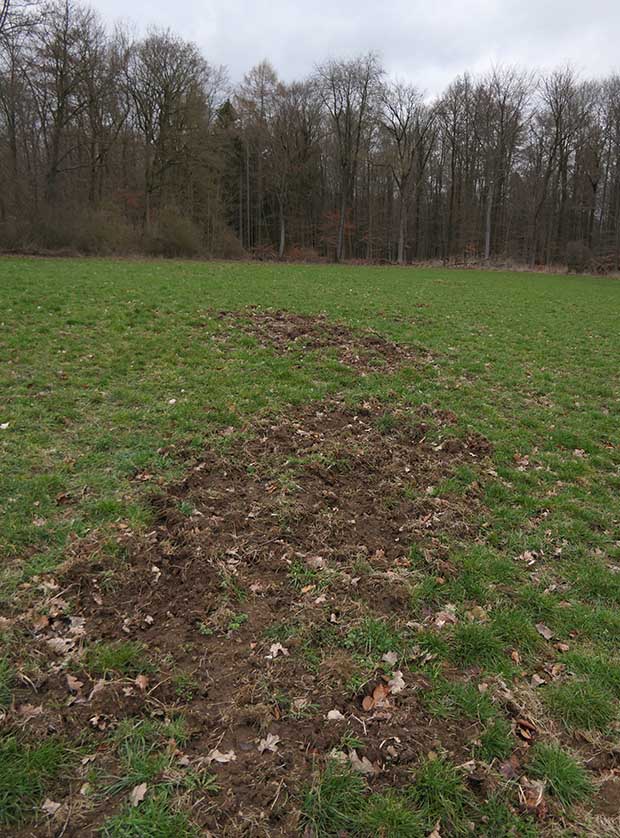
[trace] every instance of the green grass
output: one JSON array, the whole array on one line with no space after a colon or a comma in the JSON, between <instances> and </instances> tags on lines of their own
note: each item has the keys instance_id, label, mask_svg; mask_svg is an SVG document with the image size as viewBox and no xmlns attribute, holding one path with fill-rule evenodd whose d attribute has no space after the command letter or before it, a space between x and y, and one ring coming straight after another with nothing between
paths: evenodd
<instances>
[{"instance_id":1,"label":"green grass","mask_svg":"<svg viewBox=\"0 0 620 838\"><path fill-rule=\"evenodd\" d=\"M135 675L153 671L153 665L149 662L146 648L142 643L135 641L109 643L101 642L95 643L88 647L85 657L84 663L86 667L93 675L104 676L114 673L118 675Z\"/></svg>"},{"instance_id":2,"label":"green grass","mask_svg":"<svg viewBox=\"0 0 620 838\"><path fill-rule=\"evenodd\" d=\"M362 654L372 657L379 657L386 653L400 650L403 646L403 639L400 633L386 621L370 617L366 617L360 624L349 631L344 640L344 647L353 649Z\"/></svg>"},{"instance_id":3,"label":"green grass","mask_svg":"<svg viewBox=\"0 0 620 838\"><path fill-rule=\"evenodd\" d=\"M495 717L497 712L489 696L479 690L477 684L473 683L452 682L442 679L438 679L429 690L422 695L422 699L428 708L435 716L456 718L463 717L469 720L484 722Z\"/></svg>"},{"instance_id":4,"label":"green grass","mask_svg":"<svg viewBox=\"0 0 620 838\"><path fill-rule=\"evenodd\" d=\"M417 669L414 645L433 658L420 668L433 673L431 689L416 696L441 724L473 724L469 752L486 761L505 760L512 742L501 707L492 694L498 678L526 682L546 664L564 663L566 672L537 690L545 725L569 740L582 728L612 740L620 702L620 671L615 661L620 630L620 551L617 534L620 487L620 330L620 283L609 279L492 272L331 266L84 260L2 259L0 267L3 306L0 336L0 426L0 531L0 612L26 611L33 601L36 577L53 572L81 537L99 545L101 560L114 557L114 568L98 576L102 592L112 600L127 556L117 537L119 523L139 534L153 527L149 498L156 484L184 476L187 457L212 444L225 451L222 429L240 430L257 414L340 395L353 406L372 399L389 403L375 426L386 438L398 430L400 410L416 425L420 408L432 444L476 431L490 441L493 450L486 464L462 463L433 487L403 480L402 498L415 505L442 498L457 507L478 496L482 507L471 506L471 533L402 545L409 557L410 613L383 613L359 598L350 612L314 617L309 625L297 612L264 632L265 639L290 644L311 677L320 678L325 658L348 651L352 663L347 700L359 700L358 689L380 670L383 653L397 651L401 668ZM304 797L305 820L332 833L415 835L420 823L428 834L440 819L444 833L457 835L473 820L479 835L535 835L529 819L515 816L509 795L480 801L471 797L453 757L422 763L406 795L372 787L331 767ZM248 305L316 314L416 347L433 361L362 375L339 364L334 351L307 351L281 355L219 322L213 311L242 309ZM192 818L179 802L189 790L165 787L165 739L142 731L123 746L123 724L112 748L128 777L149 777L155 791L137 809L124 809L103 827L106 836L193 834ZM0 787L12 818L30 817L51 782L67 789L62 746L30 742L27 725L18 740L5 737ZM83 665L92 677L133 677L157 667L157 652L130 638L123 642L86 644ZM0 640L0 710L27 691L30 650ZM224 573L220 587L233 615L222 627L236 644L252 633L250 592ZM295 558L284 585L297 598L308 584L328 595L341 590L337 569L317 572ZM194 699L193 677L178 673L169 685L174 702ZM288 503L299 462L292 462L272 478ZM372 568L363 557L351 555L346 572L370 583ZM433 615L451 603L458 623L436 630ZM349 469L344 454L314 457L323 468ZM195 634L201 643L212 642L219 634L206 622ZM546 781L560 801L565 795L549 767ZM449 429L434 417L436 408L455 415ZM536 630L541 622L554 633L550 642ZM282 525L295 510L283 503ZM192 503L181 502L180 512L192 516ZM486 619L470 618L476 608L485 610ZM139 472L153 475L153 481L134 480ZM531 566L520 558L529 553L537 556Z\"/></svg>"},{"instance_id":5,"label":"green grass","mask_svg":"<svg viewBox=\"0 0 620 838\"><path fill-rule=\"evenodd\" d=\"M483 760L490 763L494 760L503 760L510 756L515 747L515 741L510 724L506 719L498 718L491 721L485 728L480 736L480 745L477 749L477 755Z\"/></svg>"},{"instance_id":6,"label":"green grass","mask_svg":"<svg viewBox=\"0 0 620 838\"><path fill-rule=\"evenodd\" d=\"M409 789L409 797L413 805L420 810L426 827L429 831L433 829L436 823L440 822L445 832L452 835L464 834L469 831L466 820L472 801L463 781L463 777L453 763L443 757L433 757L420 764L415 770L412 784Z\"/></svg>"},{"instance_id":7,"label":"green grass","mask_svg":"<svg viewBox=\"0 0 620 838\"><path fill-rule=\"evenodd\" d=\"M65 746L57 740L49 740L39 745L31 745L21 742L13 737L8 737L0 741L0 825L17 824L30 818L43 801L45 794L67 765L70 760Z\"/></svg>"},{"instance_id":8,"label":"green grass","mask_svg":"<svg viewBox=\"0 0 620 838\"><path fill-rule=\"evenodd\" d=\"M550 790L565 807L577 802L588 798L593 793L592 784L583 767L558 746L538 743L532 750L528 771L532 777L543 779Z\"/></svg>"},{"instance_id":9,"label":"green grass","mask_svg":"<svg viewBox=\"0 0 620 838\"><path fill-rule=\"evenodd\" d=\"M563 683L550 685L544 689L543 697L552 714L570 728L606 730L615 718L617 714L617 708L611 695L594 682L578 680L572 680Z\"/></svg>"},{"instance_id":10,"label":"green grass","mask_svg":"<svg viewBox=\"0 0 620 838\"><path fill-rule=\"evenodd\" d=\"M317 836L335 836L344 831L355 829L364 800L366 785L361 776L333 762L329 762L325 770L317 779L311 788L306 791L302 803L302 822L312 828Z\"/></svg>"},{"instance_id":11,"label":"green grass","mask_svg":"<svg viewBox=\"0 0 620 838\"><path fill-rule=\"evenodd\" d=\"M14 674L13 669L8 660L4 658L0 658L0 711L6 708L10 705L12 694L12 688L14 680Z\"/></svg>"},{"instance_id":12,"label":"green grass","mask_svg":"<svg viewBox=\"0 0 620 838\"><path fill-rule=\"evenodd\" d=\"M164 795L149 797L137 808L127 806L118 814L106 820L99 833L104 838L193 838L201 833L192 823L184 811L176 811Z\"/></svg>"},{"instance_id":13,"label":"green grass","mask_svg":"<svg viewBox=\"0 0 620 838\"><path fill-rule=\"evenodd\" d=\"M375 794L369 797L361 809L355 834L369 838L416 838L424 838L427 834L424 828L424 821L420 814L414 810L404 795L392 792L384 794Z\"/></svg>"},{"instance_id":14,"label":"green grass","mask_svg":"<svg viewBox=\"0 0 620 838\"><path fill-rule=\"evenodd\" d=\"M463 667L478 666L486 667L493 669L499 666L505 658L503 644L490 625L464 624L456 625L453 635L453 649L452 656L455 662Z\"/></svg>"},{"instance_id":15,"label":"green grass","mask_svg":"<svg viewBox=\"0 0 620 838\"><path fill-rule=\"evenodd\" d=\"M217 791L217 785L214 776L204 769L175 771L175 749L188 741L187 727L182 717L177 717L164 722L153 721L149 719L138 721L127 719L120 721L113 735L113 741L119 762L118 775L107 778L104 789L105 793L115 795L125 792L142 783L156 789L159 796L167 795L177 790L199 790L204 793Z\"/></svg>"}]
</instances>

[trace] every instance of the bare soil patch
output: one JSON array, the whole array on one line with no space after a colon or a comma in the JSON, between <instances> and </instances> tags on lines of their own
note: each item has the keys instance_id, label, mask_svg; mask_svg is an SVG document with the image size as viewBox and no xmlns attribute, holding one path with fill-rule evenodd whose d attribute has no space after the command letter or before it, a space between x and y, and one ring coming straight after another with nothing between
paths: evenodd
<instances>
[{"instance_id":1,"label":"bare soil patch","mask_svg":"<svg viewBox=\"0 0 620 838\"><path fill-rule=\"evenodd\" d=\"M433 496L431 488L462 464L480 466L490 452L489 442L475 432L458 439L451 429L454 415L437 411L432 420L443 427L443 443L428 441L425 411L390 410L374 401L354 409L338 401L292 409L288 415L256 421L240 438L225 438L191 465L185 479L152 496L156 525L140 536L121 526L118 539L126 554L126 563L111 565L93 559L92 545L85 545L50 591L45 616L30 618L34 638L49 670L37 685L36 702L44 708L28 725L74 738L85 728L100 742L95 763L113 774L115 756L106 742L121 718L168 718L181 711L190 724L191 738L179 757L182 765L204 765L214 751L235 756L228 763L210 762L221 789L217 796L197 801L192 811L202 828L218 835L298 835L299 793L332 751L351 754L345 737L357 736L365 743L358 756L368 761L376 787L402 785L410 780L409 770L420 756L440 747L464 761L478 726L433 718L419 700L427 684L414 664L416 649L361 648L355 632L375 617L396 637L406 638L406 622L428 616L412 613L410 598L413 567L411 546L438 577L452 573L444 537L475 541L481 504L476 483L457 501ZM143 642L148 685L131 676L98 678L89 671L80 650L96 643ZM91 835L118 800L79 802L64 835ZM82 684L75 692L67 681L68 672ZM399 671L403 688L387 685ZM384 665L380 658L390 650L397 656Z\"/></svg>"},{"instance_id":2,"label":"bare soil patch","mask_svg":"<svg viewBox=\"0 0 620 838\"><path fill-rule=\"evenodd\" d=\"M250 307L241 311L219 311L216 318L236 332L240 331L258 340L260 345L281 354L302 350L310 351L330 349L335 351L341 363L364 373L378 370L391 371L404 364L418 363L429 355L426 350L393 342L382 335L369 329L357 330L330 320L325 314L307 315L281 310L264 310Z\"/></svg>"}]
</instances>

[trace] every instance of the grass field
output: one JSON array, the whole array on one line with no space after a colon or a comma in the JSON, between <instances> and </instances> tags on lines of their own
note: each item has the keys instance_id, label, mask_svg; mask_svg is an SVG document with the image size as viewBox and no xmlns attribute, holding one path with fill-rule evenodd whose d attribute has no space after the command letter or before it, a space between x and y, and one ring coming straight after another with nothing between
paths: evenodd
<instances>
[{"instance_id":1,"label":"grass field","mask_svg":"<svg viewBox=\"0 0 620 838\"><path fill-rule=\"evenodd\" d=\"M0 261L0 556L0 833L6 835L215 836L507 836L620 834L620 660L620 283L606 279L484 272L326 266L7 259Z\"/></svg>"}]
</instances>

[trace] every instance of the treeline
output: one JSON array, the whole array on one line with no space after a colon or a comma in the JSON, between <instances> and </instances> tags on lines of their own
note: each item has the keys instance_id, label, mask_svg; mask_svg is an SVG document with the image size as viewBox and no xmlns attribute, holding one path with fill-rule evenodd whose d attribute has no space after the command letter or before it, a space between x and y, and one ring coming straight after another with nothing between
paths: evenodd
<instances>
[{"instance_id":1,"label":"treeline","mask_svg":"<svg viewBox=\"0 0 620 838\"><path fill-rule=\"evenodd\" d=\"M576 269L618 270L620 259L620 76L584 82L568 67L540 76L514 68L498 68L481 77L462 75L431 102L414 86L389 80L375 54L319 64L306 80L284 84L269 63L261 62L234 88L223 69L210 64L195 45L163 30L136 41L120 28L108 31L93 11L69 0L25 11L12 27L10 11L0 41L0 247L6 250L75 250L88 253L143 252L168 256L204 254L224 257L365 259L403 262L440 259L449 262L501 261L533 265L568 264Z\"/></svg>"}]
</instances>

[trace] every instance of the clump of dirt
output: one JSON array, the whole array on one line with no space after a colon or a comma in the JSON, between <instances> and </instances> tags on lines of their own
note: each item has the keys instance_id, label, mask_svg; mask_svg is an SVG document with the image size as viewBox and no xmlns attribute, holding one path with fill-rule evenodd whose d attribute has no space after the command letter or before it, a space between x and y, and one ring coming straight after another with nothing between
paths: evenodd
<instances>
[{"instance_id":1,"label":"clump of dirt","mask_svg":"<svg viewBox=\"0 0 620 838\"><path fill-rule=\"evenodd\" d=\"M428 352L419 348L396 343L369 329L355 330L348 326L331 321L324 314L307 315L281 310L264 310L251 308L240 311L219 311L216 317L227 326L257 339L262 346L284 355L297 350L309 351L329 349L335 350L341 363L364 373L380 370L390 372L403 365L429 360Z\"/></svg>"},{"instance_id":2,"label":"clump of dirt","mask_svg":"<svg viewBox=\"0 0 620 838\"><path fill-rule=\"evenodd\" d=\"M70 659L69 668L81 684L78 699L54 715L54 729L69 735L84 726L103 739L123 715L172 714L177 706L189 721L192 737L182 757L188 762L203 760L215 751L229 755L228 761L211 763L221 789L214 807L208 799L193 810L202 828L220 835L295 835L298 829L298 793L332 751L350 759L356 737L363 743L363 768L378 787L405 784L415 760L439 746L464 760L478 728L432 717L419 699L428 684L412 662L426 654L408 641L407 623L427 616L412 610L409 591L419 577L419 561L438 576L452 572L444 541L475 540L481 504L478 483L448 501L433 490L463 464L479 467L492 449L480 434L454 436L452 414L437 413L432 419L441 429L431 442L427 415L370 402L355 408L333 401L297 408L282 417L260 419L238 437L224 436L191 467L184 479L152 497L156 526L140 536L125 528L118 535L128 560L121 568L77 560L67 571L60 586L71 595L71 618L37 626L40 644L69 637L71 626L79 628L79 642L141 642L158 673L149 675L149 688L130 677L107 681L99 688L79 654ZM39 700L51 703L68 694L64 674L57 671L39 690ZM104 809L94 808L69 826L66 835L88 835L100 824ZM63 649L52 643L50 655Z\"/></svg>"}]
</instances>

